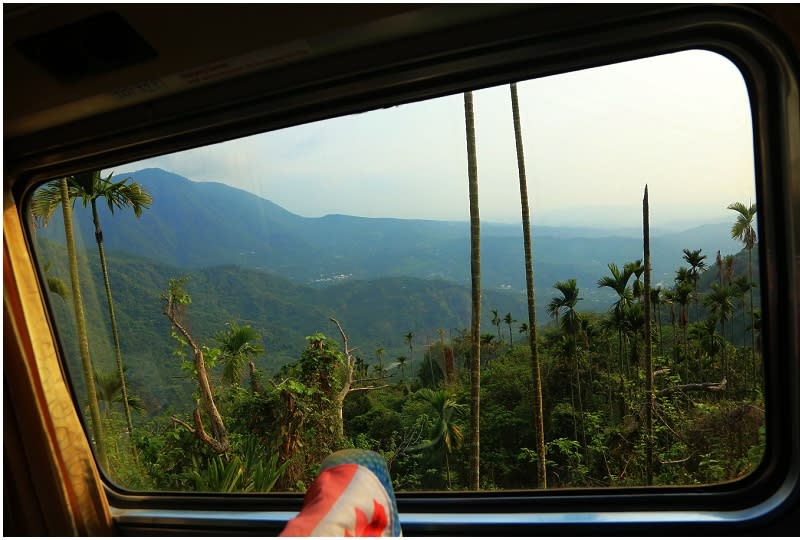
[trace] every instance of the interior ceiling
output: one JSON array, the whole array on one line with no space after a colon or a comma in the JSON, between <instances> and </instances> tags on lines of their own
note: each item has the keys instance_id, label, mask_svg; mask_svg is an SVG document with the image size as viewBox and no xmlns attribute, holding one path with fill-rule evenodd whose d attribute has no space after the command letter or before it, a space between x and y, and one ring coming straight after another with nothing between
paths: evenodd
<instances>
[{"instance_id":1,"label":"interior ceiling","mask_svg":"<svg viewBox=\"0 0 800 540\"><path fill-rule=\"evenodd\" d=\"M4 4L4 139L26 135L84 118L243 73L242 69L261 69L399 38L495 16L537 8L520 5L371 5L179 4ZM118 12L156 52L156 57L137 64L67 82L46 71L20 53L18 42L108 11ZM789 34L798 48L798 6L773 6L758 7ZM208 82L194 75L215 71Z\"/></svg>"},{"instance_id":2,"label":"interior ceiling","mask_svg":"<svg viewBox=\"0 0 800 540\"><path fill-rule=\"evenodd\" d=\"M357 5L163 4L76 5L60 4L33 5L4 4L4 116L5 138L20 136L141 101L187 89L187 74L234 58L239 68L259 61L260 68L331 53L383 40L465 22L490 13L507 12L514 7L466 6L455 9L440 6L400 5ZM157 53L156 57L137 64L71 81L60 79L34 63L20 52L19 42L109 11L118 12ZM195 78L190 84L203 84Z\"/></svg>"}]
</instances>

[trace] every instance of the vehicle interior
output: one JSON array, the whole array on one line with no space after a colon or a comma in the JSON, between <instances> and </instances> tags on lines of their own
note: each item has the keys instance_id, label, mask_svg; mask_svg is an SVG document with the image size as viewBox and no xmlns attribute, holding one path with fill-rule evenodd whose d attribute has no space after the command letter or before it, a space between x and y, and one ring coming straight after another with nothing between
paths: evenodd
<instances>
[{"instance_id":1,"label":"vehicle interior","mask_svg":"<svg viewBox=\"0 0 800 540\"><path fill-rule=\"evenodd\" d=\"M537 489L398 492L397 503L404 536L563 535L795 534L800 523L800 33L800 8L793 5L386 4L310 5L250 4L4 4L4 215L3 219L4 345L4 536L277 535L303 505L303 492L255 493L163 492L131 489L112 480L97 460L83 401L59 334L54 300L48 299L45 261L37 258L37 240L29 207L35 188L51 180L264 133L500 86L694 49L712 51L735 64L745 82L752 124L752 163L759 243L752 255L760 273L761 339L765 446L759 465L743 478L711 485ZM603 102L585 104L587 116Z\"/></svg>"}]
</instances>

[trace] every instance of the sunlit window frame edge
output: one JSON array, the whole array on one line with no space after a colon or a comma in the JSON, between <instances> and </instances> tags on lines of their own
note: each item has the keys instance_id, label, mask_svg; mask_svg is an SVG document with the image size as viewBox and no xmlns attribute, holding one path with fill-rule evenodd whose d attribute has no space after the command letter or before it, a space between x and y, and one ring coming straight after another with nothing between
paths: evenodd
<instances>
[{"instance_id":1,"label":"sunlit window frame edge","mask_svg":"<svg viewBox=\"0 0 800 540\"><path fill-rule=\"evenodd\" d=\"M444 525L524 525L570 523L732 523L753 522L779 510L798 490L798 375L797 326L798 298L792 265L799 252L797 224L790 221L799 207L789 188L799 185L798 172L790 167L799 158L783 153L800 147L798 124L786 125L787 119L797 112L797 62L760 23L741 12L719 10L719 17L704 18L679 11L661 21L647 21L649 39L641 38L642 25L634 21L629 26L638 32L638 39L611 38L591 54L581 58L580 63L600 64L690 48L705 48L725 54L740 66L748 80L753 107L759 203L779 211L766 216L759 212L759 227L763 240L758 246L764 290L775 284L786 285L783 298L762 291L765 324L764 349L766 354L796 360L787 364L788 373L775 373L775 366L766 369L768 441L764 462L753 474L732 484L683 490L598 490L590 494L578 489L570 497L570 505L577 509L615 504L634 509L642 504L693 506L706 510L522 512L516 507L507 512L452 513L451 503L463 498L402 493L398 498L405 525L423 527L436 523ZM243 519L258 522L287 517L287 512L238 512L233 509L248 499L247 506L273 504L277 499L267 496L195 498L187 494L134 494L105 483L114 514L120 523L133 523L145 516L160 521L192 517L193 522L204 515L241 524ZM459 89L497 84L498 72L522 78L534 71L542 76L547 67L525 68L518 62L494 67L488 76L474 66L453 80L434 83L420 94L418 89L398 91L394 98L398 102L425 98ZM32 182L16 182L18 186L86 167L96 166L110 157L131 156L130 150L111 149L55 164L46 157L37 158L28 172L20 175ZM530 508L553 497L565 495L561 493L519 493L513 500ZM236 127L185 138L181 144L204 144L205 138L231 138ZM543 62L555 72L573 64L551 53ZM192 500L209 510L167 510L171 504ZM310 114L324 117L342 114L340 103L327 115L324 102ZM770 49L779 64L763 66L757 62ZM421 513L415 509L431 502L443 512ZM480 505L491 507L496 498L482 494L476 499ZM301 496L287 498L285 494L275 496L299 507ZM583 51L570 50L572 60L590 47L585 43ZM722 503L733 510L708 510ZM777 250L786 260L767 258ZM143 158L149 151L146 145L137 147ZM653 26L662 27L661 32L653 32ZM775 88L776 81L786 86Z\"/></svg>"}]
</instances>

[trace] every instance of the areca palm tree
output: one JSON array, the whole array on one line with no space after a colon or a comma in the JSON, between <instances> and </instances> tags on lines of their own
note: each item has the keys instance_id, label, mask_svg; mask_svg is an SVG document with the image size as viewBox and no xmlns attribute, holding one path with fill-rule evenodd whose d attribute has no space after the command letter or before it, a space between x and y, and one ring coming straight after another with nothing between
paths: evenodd
<instances>
[{"instance_id":1,"label":"areca palm tree","mask_svg":"<svg viewBox=\"0 0 800 540\"><path fill-rule=\"evenodd\" d=\"M677 318L675 313L676 295L675 291L671 289L662 290L662 303L667 305L669 307L670 323L672 330L672 337L673 361L677 361L677 341L678 343L676 326Z\"/></svg>"},{"instance_id":2,"label":"areca palm tree","mask_svg":"<svg viewBox=\"0 0 800 540\"><path fill-rule=\"evenodd\" d=\"M380 379L385 377L386 373L385 365L381 359L375 364L373 366L373 372L375 375L375 377Z\"/></svg>"},{"instance_id":3,"label":"areca palm tree","mask_svg":"<svg viewBox=\"0 0 800 540\"><path fill-rule=\"evenodd\" d=\"M69 264L73 303L82 367L85 380L91 420L99 462L107 467L103 429L98 402L92 362L90 354L83 302L80 285L79 268L74 238L72 212L72 199L71 192L75 192L69 176L47 184L36 191L31 202L31 213L39 226L47 226L56 209L61 206Z\"/></svg>"},{"instance_id":4,"label":"areca palm tree","mask_svg":"<svg viewBox=\"0 0 800 540\"><path fill-rule=\"evenodd\" d=\"M738 276L732 280L730 285L733 296L741 302L740 307L742 322L742 343L744 344L747 332L746 307L746 295L753 285L746 276ZM744 370L745 380L745 388L747 386L748 369L752 369L752 363L750 368ZM755 382L756 373L752 372L753 381ZM733 334L733 330L731 330L731 334Z\"/></svg>"},{"instance_id":5,"label":"areca palm tree","mask_svg":"<svg viewBox=\"0 0 800 540\"><path fill-rule=\"evenodd\" d=\"M518 321L515 319L513 319L511 313L509 312L504 316L503 320L507 325L509 329L510 345L511 348L513 348L513 336L512 329L511 325Z\"/></svg>"},{"instance_id":6,"label":"areca palm tree","mask_svg":"<svg viewBox=\"0 0 800 540\"><path fill-rule=\"evenodd\" d=\"M578 410L583 438L582 443L586 451L586 444L585 426L583 420L583 401L580 374L579 360L577 356L577 340L582 328L582 318L575 308L576 304L580 300L578 287L575 278L557 282L553 285L562 295L558 297L553 297L548 306L548 311L552 316L560 318L562 330L567 341L567 348L568 362L572 365L575 378L578 400Z\"/></svg>"},{"instance_id":7,"label":"areca palm tree","mask_svg":"<svg viewBox=\"0 0 800 540\"><path fill-rule=\"evenodd\" d=\"M754 226L757 209L755 204L752 204L748 207L740 202L736 202L729 205L727 208L737 212L736 220L731 229L731 237L742 242L748 253L748 279L752 284L752 250L757 241L757 234ZM751 330L751 357L754 374L756 369L755 350L755 330ZM755 326L754 304L753 295L753 289L751 286L750 293L751 326Z\"/></svg>"},{"instance_id":8,"label":"areca palm tree","mask_svg":"<svg viewBox=\"0 0 800 540\"><path fill-rule=\"evenodd\" d=\"M650 299L651 305L655 313L655 319L659 329L659 352L662 357L663 355L663 329L661 317L661 306L664 301L662 294L662 289L659 285L650 289Z\"/></svg>"},{"instance_id":9,"label":"areca palm tree","mask_svg":"<svg viewBox=\"0 0 800 540\"><path fill-rule=\"evenodd\" d=\"M543 406L540 361L538 355L535 303L535 296L530 216L527 183L518 96L516 83L511 83L510 88L517 160L519 178L524 255L524 260L526 275L526 287L528 318L528 338L530 349L534 386L534 418L536 427L537 445L537 467L538 487L547 488L546 467L546 450L544 438Z\"/></svg>"},{"instance_id":10,"label":"areca palm tree","mask_svg":"<svg viewBox=\"0 0 800 540\"><path fill-rule=\"evenodd\" d=\"M481 348L486 350L488 354L494 347L495 334L489 333L483 333L480 338L480 344Z\"/></svg>"},{"instance_id":11,"label":"areca palm tree","mask_svg":"<svg viewBox=\"0 0 800 540\"><path fill-rule=\"evenodd\" d=\"M383 346L379 346L376 350L375 353L377 360L378 364L382 363L382 359L385 352L385 348Z\"/></svg>"},{"instance_id":12,"label":"areca palm tree","mask_svg":"<svg viewBox=\"0 0 800 540\"><path fill-rule=\"evenodd\" d=\"M123 399L122 392L122 384L117 372L113 371L108 372L104 371L94 371L98 401L105 404L106 419L110 416L112 406L116 403L122 403ZM144 411L144 404L140 398L128 393L128 404L130 408L140 412Z\"/></svg>"},{"instance_id":13,"label":"areca palm tree","mask_svg":"<svg viewBox=\"0 0 800 540\"><path fill-rule=\"evenodd\" d=\"M692 285L688 281L684 282L680 282L676 281L676 285L674 291L674 301L678 303L679 307L679 312L678 321L683 331L684 353L684 358L688 360L688 352L686 349L686 333L689 321L688 312L688 307L692 297Z\"/></svg>"},{"instance_id":14,"label":"areca palm tree","mask_svg":"<svg viewBox=\"0 0 800 540\"><path fill-rule=\"evenodd\" d=\"M717 267L717 274L718 280L720 287L723 283L723 270L724 260L719 249L716 254L715 263Z\"/></svg>"},{"instance_id":15,"label":"areca palm tree","mask_svg":"<svg viewBox=\"0 0 800 540\"><path fill-rule=\"evenodd\" d=\"M401 355L397 357L397 362L401 372L401 381L405 380L404 379L404 367L407 360L407 358L406 357Z\"/></svg>"},{"instance_id":16,"label":"areca palm tree","mask_svg":"<svg viewBox=\"0 0 800 540\"><path fill-rule=\"evenodd\" d=\"M245 367L252 357L262 354L265 349L256 341L260 340L260 335L249 325L240 326L234 321L228 323L227 328L214 336L214 340L219 344L220 352L219 360L223 366L223 381L230 384L237 384L241 381Z\"/></svg>"},{"instance_id":17,"label":"areca palm tree","mask_svg":"<svg viewBox=\"0 0 800 540\"><path fill-rule=\"evenodd\" d=\"M641 303L633 303L625 307L623 311L624 325L624 331L629 337L629 341L631 345L630 350L630 357L638 364L641 357L640 353L640 338L645 329L646 319L644 307ZM632 366L631 361L627 365Z\"/></svg>"},{"instance_id":18,"label":"areca palm tree","mask_svg":"<svg viewBox=\"0 0 800 540\"><path fill-rule=\"evenodd\" d=\"M475 128L472 92L464 92L465 123L467 150L470 229L471 305L471 355L470 378L470 437L471 441L470 464L470 486L472 490L478 490L480 486L479 474L480 470L480 334L481 276L480 241L480 226L477 157L475 134Z\"/></svg>"},{"instance_id":19,"label":"areca palm tree","mask_svg":"<svg viewBox=\"0 0 800 540\"><path fill-rule=\"evenodd\" d=\"M491 310L492 316L492 324L496 327L497 331L497 335L498 341L501 339L500 332L500 323L502 322L502 318L499 315L498 310L494 309Z\"/></svg>"},{"instance_id":20,"label":"areca palm tree","mask_svg":"<svg viewBox=\"0 0 800 540\"><path fill-rule=\"evenodd\" d=\"M677 303L679 307L678 316L678 323L682 330L684 350L683 357L686 364L686 380L688 381L689 374L688 359L688 349L687 330L689 322L688 309L693 293L693 287L691 283L687 278L688 274L688 268L682 267L676 272L675 286L670 295L672 302Z\"/></svg>"},{"instance_id":21,"label":"areca palm tree","mask_svg":"<svg viewBox=\"0 0 800 540\"><path fill-rule=\"evenodd\" d=\"M732 293L729 287L719 285L715 283L711 285L711 292L708 293L704 301L704 305L708 308L720 323L721 335L724 341L725 334L725 322L731 317L733 310ZM728 374L728 370L725 345L723 340L721 354L723 377L727 378Z\"/></svg>"},{"instance_id":22,"label":"areca palm tree","mask_svg":"<svg viewBox=\"0 0 800 540\"><path fill-rule=\"evenodd\" d=\"M674 279L675 283L685 283L690 285L694 285L691 278L690 271L687 267L682 266L676 271L676 275Z\"/></svg>"},{"instance_id":23,"label":"areca palm tree","mask_svg":"<svg viewBox=\"0 0 800 540\"><path fill-rule=\"evenodd\" d=\"M693 285L693 291L695 298L695 317L698 318L697 309L697 285L700 275L706 268L706 263L704 262L707 257L703 255L701 249L691 250L684 248L683 251L683 258L689 266L688 273L688 277Z\"/></svg>"},{"instance_id":24,"label":"areca palm tree","mask_svg":"<svg viewBox=\"0 0 800 540\"><path fill-rule=\"evenodd\" d=\"M708 358L713 360L714 356L718 354L722 348L721 341L721 337L716 332L717 318L713 315L706 319L692 324L689 330L689 335L701 352L708 356ZM704 380L704 371L702 367L702 362L698 362L697 376L700 380Z\"/></svg>"},{"instance_id":25,"label":"areca palm tree","mask_svg":"<svg viewBox=\"0 0 800 540\"><path fill-rule=\"evenodd\" d=\"M618 335L618 352L620 369L622 369L624 352L623 351L623 328L621 324L624 319L623 313L626 307L632 303L633 297L631 290L627 286L634 269L631 265L625 265L621 271L615 263L609 263L608 266L611 276L603 276L597 283L599 288L606 287L610 288L616 292L618 297L617 301L613 304L612 309L614 312L613 320L620 324L616 324Z\"/></svg>"},{"instance_id":26,"label":"areca palm tree","mask_svg":"<svg viewBox=\"0 0 800 540\"><path fill-rule=\"evenodd\" d=\"M629 271L634 278L634 281L632 287L632 294L634 299L640 299L643 293L642 275L644 272L644 266L641 259L631 262L624 264L624 271Z\"/></svg>"},{"instance_id":27,"label":"areca palm tree","mask_svg":"<svg viewBox=\"0 0 800 540\"><path fill-rule=\"evenodd\" d=\"M579 313L575 309L577 302L583 298L578 297L579 291L575 278L564 281L559 281L554 284L554 288L558 290L562 295L558 297L553 297L548 306L548 312L551 316L561 320L560 325L565 334L572 339L576 339L581 326L581 318Z\"/></svg>"},{"instance_id":28,"label":"areca palm tree","mask_svg":"<svg viewBox=\"0 0 800 540\"><path fill-rule=\"evenodd\" d=\"M429 435L432 447L437 448L443 453L446 467L448 487L451 487L451 478L449 464L449 454L461 447L463 443L463 432L457 422L458 417L464 413L466 407L458 402L445 390L433 390L425 388L419 391L419 396L430 405L433 415L434 422Z\"/></svg>"},{"instance_id":29,"label":"areca palm tree","mask_svg":"<svg viewBox=\"0 0 800 540\"><path fill-rule=\"evenodd\" d=\"M114 308L107 264L104 249L102 232L97 205L98 199L104 199L110 212L113 216L115 210L130 207L133 211L136 217L140 217L144 209L148 208L152 202L151 196L136 182L128 184L128 178L116 182L112 181L113 172L103 179L99 171L76 175L72 178L75 189L75 196L81 199L84 207L91 206L92 216L101 269L106 295L117 367L122 386L123 404L128 425L129 433L132 433L132 421L127 396L127 385L125 380L118 328Z\"/></svg>"},{"instance_id":30,"label":"areca palm tree","mask_svg":"<svg viewBox=\"0 0 800 540\"><path fill-rule=\"evenodd\" d=\"M724 281L730 286L734 278L735 270L735 259L734 255L729 254L724 257Z\"/></svg>"},{"instance_id":31,"label":"areca palm tree","mask_svg":"<svg viewBox=\"0 0 800 540\"><path fill-rule=\"evenodd\" d=\"M413 344L414 332L409 331L404 337L409 348L410 355L409 356L409 369L412 374L412 379L413 377Z\"/></svg>"}]
</instances>

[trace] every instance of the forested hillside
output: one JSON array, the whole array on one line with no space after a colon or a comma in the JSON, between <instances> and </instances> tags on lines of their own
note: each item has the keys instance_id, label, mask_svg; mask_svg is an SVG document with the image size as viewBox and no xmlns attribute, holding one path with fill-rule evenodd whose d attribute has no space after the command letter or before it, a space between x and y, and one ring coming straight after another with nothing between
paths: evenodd
<instances>
[{"instance_id":1,"label":"forested hillside","mask_svg":"<svg viewBox=\"0 0 800 540\"><path fill-rule=\"evenodd\" d=\"M121 331L121 343L132 385L146 400L148 412L153 412L168 404L174 405L184 398L173 390L183 388L172 352L174 346L169 333L169 323L162 315L162 295L170 278L188 277L187 287L193 291L191 314L186 320L199 340L208 341L229 321L250 325L260 333L266 352L258 361L259 368L272 372L297 358L305 346L305 337L319 331L330 332L333 328L328 318L334 316L352 329L352 339L360 344L365 361L370 365L376 361L373 351L382 346L392 359L407 350L402 335L413 330L422 342L438 340L438 329L444 329L448 335L466 328L469 322L469 291L465 286L443 281L412 278L385 278L365 281L357 280L340 283L322 289L300 285L268 273L234 266L221 266L199 269L182 269L139 258L116 254L109 256L109 265L113 270L114 299ZM110 334L105 325L105 300L102 289L90 287L84 294L89 324L96 331L92 344L96 363L110 369L113 353ZM62 328L62 336L76 370L79 357L69 303L54 296L51 303ZM40 252L44 260L52 262L46 274L67 281L66 255L63 246L42 239ZM520 295L494 290L487 297L491 308L522 315L525 300ZM100 283L100 269L92 253L83 253L86 267L92 269L87 283ZM491 312L486 307L486 325L490 324Z\"/></svg>"},{"instance_id":2,"label":"forested hillside","mask_svg":"<svg viewBox=\"0 0 800 540\"><path fill-rule=\"evenodd\" d=\"M481 257L486 272L479 343L468 330L471 296L465 280L469 243L462 224L329 216L315 220L297 217L264 200L222 186L162 178L149 192L95 175L89 184L72 177L52 183L33 212L53 211L64 193L77 200L89 187L105 194L116 188L139 200L144 211L101 215L102 233L87 228L86 212L76 209L81 298L75 294L60 213L54 212L46 227L38 214L35 243L68 369L93 433L100 462L117 482L134 489L221 491L304 490L322 458L337 448L356 446L380 451L389 463L397 490L457 490L470 486L470 351L480 351L481 489L705 484L737 479L757 466L764 449L763 360L761 356L757 248L752 227L755 207L735 207L744 242L715 256L698 245L702 236L664 237L659 274L647 296L640 238L538 238L536 334L532 341L522 287L516 284L522 264L518 240L505 226L493 225ZM542 478L533 419L537 409L531 360L535 351L541 367L543 431L547 471ZM713 245L731 245L731 229L728 224ZM85 309L86 333L76 323L77 305ZM656 415L645 420L649 395ZM115 351L112 328L119 328L119 351ZM227 198L236 198L236 209L226 209ZM107 308L112 289L115 318ZM185 182L170 194L170 182Z\"/></svg>"}]
</instances>

